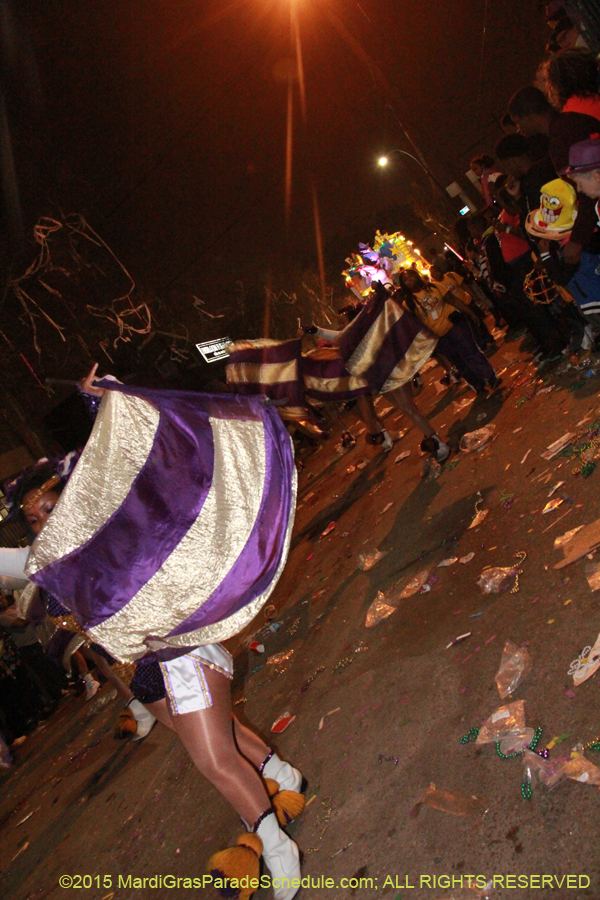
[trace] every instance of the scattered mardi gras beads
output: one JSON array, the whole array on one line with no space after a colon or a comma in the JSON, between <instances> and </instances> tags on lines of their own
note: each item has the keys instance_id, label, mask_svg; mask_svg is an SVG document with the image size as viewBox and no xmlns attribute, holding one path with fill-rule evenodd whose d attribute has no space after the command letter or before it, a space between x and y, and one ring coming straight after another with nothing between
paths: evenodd
<instances>
[{"instance_id":1,"label":"scattered mardi gras beads","mask_svg":"<svg viewBox=\"0 0 600 900\"><path fill-rule=\"evenodd\" d=\"M477 739L479 732L479 728L473 727L463 736L460 739L460 743L464 745Z\"/></svg>"},{"instance_id":2,"label":"scattered mardi gras beads","mask_svg":"<svg viewBox=\"0 0 600 900\"><path fill-rule=\"evenodd\" d=\"M524 780L521 785L521 792L523 799L528 800L532 798L532 791L531 786L528 780Z\"/></svg>"},{"instance_id":3,"label":"scattered mardi gras beads","mask_svg":"<svg viewBox=\"0 0 600 900\"><path fill-rule=\"evenodd\" d=\"M496 750L499 757L503 759L510 759L522 755L526 749L535 750L541 738L543 729L540 727L535 730L533 739L529 744L521 750L508 754L504 754L500 749L500 742L496 742Z\"/></svg>"}]
</instances>

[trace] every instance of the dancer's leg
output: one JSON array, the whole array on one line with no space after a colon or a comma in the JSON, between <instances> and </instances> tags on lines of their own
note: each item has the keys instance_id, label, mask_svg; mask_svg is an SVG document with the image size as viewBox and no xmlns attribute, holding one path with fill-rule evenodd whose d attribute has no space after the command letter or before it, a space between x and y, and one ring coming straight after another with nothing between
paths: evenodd
<instances>
[{"instance_id":1,"label":"dancer's leg","mask_svg":"<svg viewBox=\"0 0 600 900\"><path fill-rule=\"evenodd\" d=\"M102 676L114 686L121 697L128 701L133 699L133 694L124 682L114 673L106 659L94 651L90 648L85 647L81 649L85 657L92 661Z\"/></svg>"},{"instance_id":2,"label":"dancer's leg","mask_svg":"<svg viewBox=\"0 0 600 900\"><path fill-rule=\"evenodd\" d=\"M231 712L230 680L204 666L204 673L213 702L213 706L204 710L171 716L174 729L197 768L217 789L248 824L252 825L270 806L270 801L260 777L255 769L240 753L235 745Z\"/></svg>"},{"instance_id":3,"label":"dancer's leg","mask_svg":"<svg viewBox=\"0 0 600 900\"><path fill-rule=\"evenodd\" d=\"M162 699L158 701L144 704L149 711L159 722L167 727L171 730L175 731L175 729L169 708L166 699Z\"/></svg>"},{"instance_id":4,"label":"dancer's leg","mask_svg":"<svg viewBox=\"0 0 600 900\"><path fill-rule=\"evenodd\" d=\"M236 744L241 754L253 764L257 768L263 763L270 751L270 749L258 735L245 726L233 715L234 732Z\"/></svg>"},{"instance_id":5,"label":"dancer's leg","mask_svg":"<svg viewBox=\"0 0 600 900\"><path fill-rule=\"evenodd\" d=\"M366 425L368 432L373 434L382 432L385 426L377 415L374 405L372 394L358 396L357 410L360 417Z\"/></svg>"},{"instance_id":6,"label":"dancer's leg","mask_svg":"<svg viewBox=\"0 0 600 900\"><path fill-rule=\"evenodd\" d=\"M422 431L426 438L434 436L435 432L428 420L422 414L416 405L412 396L410 384L406 384L401 387L385 393L385 396L390 398L395 405Z\"/></svg>"}]
</instances>

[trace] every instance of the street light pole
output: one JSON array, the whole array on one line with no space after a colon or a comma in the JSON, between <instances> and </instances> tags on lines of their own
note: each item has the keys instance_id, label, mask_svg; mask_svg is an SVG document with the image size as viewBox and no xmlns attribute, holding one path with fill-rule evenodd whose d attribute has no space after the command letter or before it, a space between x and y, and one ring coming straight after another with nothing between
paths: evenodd
<instances>
[{"instance_id":1,"label":"street light pole","mask_svg":"<svg viewBox=\"0 0 600 900\"><path fill-rule=\"evenodd\" d=\"M446 191L438 181L429 167L425 162L412 154L404 150L398 148L394 148L388 152L391 153L398 153L402 155L406 155L417 163L435 185L444 197L444 201L451 206L453 213L457 213L452 205ZM388 157L384 155L379 158L378 162L381 167L385 167L388 162Z\"/></svg>"}]
</instances>

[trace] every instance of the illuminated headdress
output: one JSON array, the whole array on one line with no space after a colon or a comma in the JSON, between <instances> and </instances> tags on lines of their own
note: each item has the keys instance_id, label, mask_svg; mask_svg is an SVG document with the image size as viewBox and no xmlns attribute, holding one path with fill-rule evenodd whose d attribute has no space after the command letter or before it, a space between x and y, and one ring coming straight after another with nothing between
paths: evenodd
<instances>
[{"instance_id":1,"label":"illuminated headdress","mask_svg":"<svg viewBox=\"0 0 600 900\"><path fill-rule=\"evenodd\" d=\"M353 253L346 261L349 267L343 272L348 288L358 295L365 296L369 291L373 282L379 281L390 284L398 271L415 263L420 274L427 274L428 268L418 250L400 233L386 234L376 231L373 247L359 242L359 253Z\"/></svg>"}]
</instances>

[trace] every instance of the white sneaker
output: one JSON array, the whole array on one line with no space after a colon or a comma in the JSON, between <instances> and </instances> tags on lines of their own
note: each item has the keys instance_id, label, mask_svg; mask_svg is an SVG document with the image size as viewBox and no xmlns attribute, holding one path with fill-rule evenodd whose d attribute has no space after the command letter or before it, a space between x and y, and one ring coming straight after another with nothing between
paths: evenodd
<instances>
[{"instance_id":1,"label":"white sneaker","mask_svg":"<svg viewBox=\"0 0 600 900\"><path fill-rule=\"evenodd\" d=\"M291 900L297 893L300 887L292 887L292 880L297 879L299 884L301 873L298 845L288 837L280 828L274 810L270 809L255 829L255 833L260 837L263 845L263 859L271 875L274 900Z\"/></svg>"},{"instance_id":2,"label":"white sneaker","mask_svg":"<svg viewBox=\"0 0 600 900\"><path fill-rule=\"evenodd\" d=\"M436 435L432 436L438 443L438 447L435 453L435 458L438 462L442 462L447 459L450 454L450 447L444 442Z\"/></svg>"},{"instance_id":3,"label":"white sneaker","mask_svg":"<svg viewBox=\"0 0 600 900\"><path fill-rule=\"evenodd\" d=\"M85 689L86 693L85 700L86 702L92 699L96 695L99 690L101 686L99 682L95 681L91 676L84 676Z\"/></svg>"},{"instance_id":4,"label":"white sneaker","mask_svg":"<svg viewBox=\"0 0 600 900\"><path fill-rule=\"evenodd\" d=\"M281 791L286 790L297 792L301 791L303 777L300 771L295 768L288 762L281 760L277 754L273 753L261 767L259 770L263 777L270 778L278 783Z\"/></svg>"},{"instance_id":5,"label":"white sneaker","mask_svg":"<svg viewBox=\"0 0 600 900\"><path fill-rule=\"evenodd\" d=\"M393 441L388 431L384 429L382 433L383 435L382 449L388 453L393 447Z\"/></svg>"},{"instance_id":6,"label":"white sneaker","mask_svg":"<svg viewBox=\"0 0 600 900\"><path fill-rule=\"evenodd\" d=\"M584 329L584 334L580 345L583 350L588 350L592 348L593 342L593 330L590 325L586 325Z\"/></svg>"},{"instance_id":7,"label":"white sneaker","mask_svg":"<svg viewBox=\"0 0 600 900\"><path fill-rule=\"evenodd\" d=\"M136 720L137 726L137 730L132 740L137 741L142 739L148 735L156 722L156 718L152 715L140 701L133 699L127 705Z\"/></svg>"}]
</instances>

